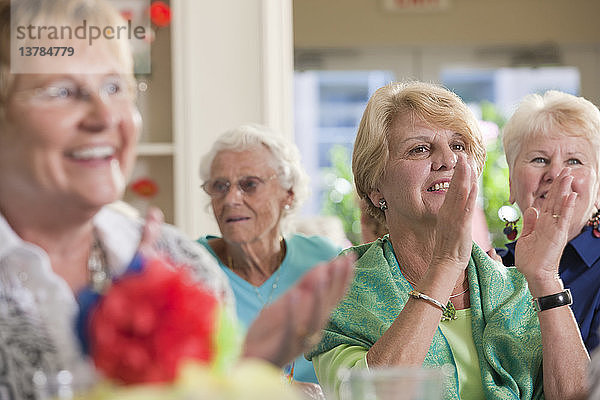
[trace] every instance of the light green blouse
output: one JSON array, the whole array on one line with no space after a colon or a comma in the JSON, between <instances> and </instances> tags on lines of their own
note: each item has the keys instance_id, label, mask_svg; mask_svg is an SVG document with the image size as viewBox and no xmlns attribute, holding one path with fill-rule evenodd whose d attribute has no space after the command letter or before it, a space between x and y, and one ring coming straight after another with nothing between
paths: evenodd
<instances>
[{"instance_id":1,"label":"light green blouse","mask_svg":"<svg viewBox=\"0 0 600 400\"><path fill-rule=\"evenodd\" d=\"M441 322L439 326L444 336L448 342L453 356L458 377L458 387L461 400L466 400L485 399L485 395L483 389L477 351L472 336L471 313L470 309L457 310L457 320Z\"/></svg>"},{"instance_id":2,"label":"light green blouse","mask_svg":"<svg viewBox=\"0 0 600 400\"><path fill-rule=\"evenodd\" d=\"M474 387L465 389L464 384L477 383L469 377L479 375L486 400L516 400L543 399L542 353L541 336L537 315L532 305L527 283L521 273L514 268L508 268L491 259L474 243L467 268L470 293L471 334L464 332L456 334L463 338L471 338L477 357L472 356L473 348L469 350L464 341L449 340L442 328L436 330L428 352L423 363L423 367L439 367L449 364L455 366L454 379L449 379L444 387L444 396L448 399L459 400L463 389L476 396L481 391ZM367 350L376 343L397 317L410 297L409 293L412 287L402 274L389 239L385 236L372 243L351 248L346 251L356 253L358 257L355 267L355 276L347 295L332 312L320 343L305 355L309 359L320 358L316 369L324 386L338 379L335 368L330 364L341 365L329 352L337 348L338 352L345 356L343 350L350 349L353 358L344 363L346 368L356 366ZM470 360L457 367L455 358ZM354 353L355 347L362 348L361 356ZM471 372L465 369L465 365L476 369ZM467 347L466 353L455 351ZM464 327L469 328L469 324L465 322ZM463 373L459 379L459 369Z\"/></svg>"},{"instance_id":3,"label":"light green blouse","mask_svg":"<svg viewBox=\"0 0 600 400\"><path fill-rule=\"evenodd\" d=\"M440 328L450 346L457 370L460 398L464 400L474 400L485 399L482 383L477 352L472 336L471 319L470 309L457 310L457 320L441 322ZM359 368L368 368L366 357L368 349L360 346L340 345L327 352L321 354L313 358L313 364L319 381L329 396L336 398L333 394L339 392L340 380L336 378L341 370ZM323 371L322 368L327 368L329 372Z\"/></svg>"}]
</instances>

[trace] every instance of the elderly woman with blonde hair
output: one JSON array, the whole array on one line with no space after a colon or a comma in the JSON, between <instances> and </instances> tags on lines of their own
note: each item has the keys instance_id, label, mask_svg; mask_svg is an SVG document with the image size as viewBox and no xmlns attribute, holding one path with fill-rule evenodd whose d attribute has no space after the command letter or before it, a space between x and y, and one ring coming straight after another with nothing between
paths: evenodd
<instances>
[{"instance_id":1,"label":"elderly woman with blonde hair","mask_svg":"<svg viewBox=\"0 0 600 400\"><path fill-rule=\"evenodd\" d=\"M543 208L550 188L566 167L572 177L571 190L577 194L573 215L568 225L567 242L558 263L558 273L566 288L570 289L573 300L572 309L579 326L584 343L590 352L600 344L599 328L600 324L600 229L599 225L600 189L600 112L596 106L584 98L557 91L549 91L542 95L532 94L524 98L503 129L503 143L509 168L510 188L510 201L517 204L524 213L529 207ZM515 265L515 249L520 239L497 251L506 266ZM564 217L556 212L553 216L557 223Z\"/></svg>"},{"instance_id":2,"label":"elderly woman with blonde hair","mask_svg":"<svg viewBox=\"0 0 600 400\"><path fill-rule=\"evenodd\" d=\"M471 240L472 212L476 204L477 179L483 167L485 155L480 129L472 112L455 94L435 84L409 82L390 84L376 91L369 101L359 127L353 154L353 172L359 195L367 200L370 212L384 218L390 235L348 251L357 254L356 273L349 293L332 314L321 342L310 354L321 383L330 390L339 390L340 380L338 373L343 368L358 369L403 366L454 366L454 374L445 386L445 399L574 399L585 393L588 357L561 281L556 277L560 255L567 241L569 222L574 212L576 195L571 188L572 174L566 169L557 176L539 210L530 208L525 212L524 231L516 249L516 268L508 268L493 260ZM560 213L560 221L552 217Z\"/></svg>"},{"instance_id":3,"label":"elderly woman with blonde hair","mask_svg":"<svg viewBox=\"0 0 600 400\"><path fill-rule=\"evenodd\" d=\"M222 134L202 160L200 172L204 182L202 186L210 197L212 208L222 236L207 236L198 240L213 255L228 278L235 294L238 318L249 326L263 308L275 300L290 287L305 273L319 263L331 259L342 250L323 237L296 234L284 235L286 221L305 199L308 191L308 177L301 166L299 153L295 145L264 126L252 124L243 125ZM312 364L300 355L293 364L293 377L295 381L317 383ZM297 304L293 307L302 307L305 305Z\"/></svg>"},{"instance_id":4,"label":"elderly woman with blonde hair","mask_svg":"<svg viewBox=\"0 0 600 400\"><path fill-rule=\"evenodd\" d=\"M25 73L11 73L11 59L20 55L11 51L11 22L16 26L79 26L83 21L98 26L127 25L118 12L103 0L0 0L0 398L9 400L46 398L35 389L33 378L36 371L53 374L65 369L77 374L84 381L93 383L94 375L91 360L83 353L74 331L75 318L79 311L77 294L89 287L102 290L112 283L112 278L122 275L138 251L144 254L156 252L168 257L175 268L186 266L199 283L213 294L226 313L233 303L233 294L225 276L202 246L186 238L173 227L161 224L159 212L151 212L146 223L114 210L109 205L121 198L134 163L141 120L135 104L133 61L127 42L122 40L99 40L90 45L84 40L71 39L53 44L74 47L73 56L23 57L21 67L39 69ZM351 272L351 259L339 259L310 270L284 297L263 312L248 330L244 342L243 354L248 357L263 358L281 367L306 349L306 341L324 322L330 309L342 294ZM304 307L289 312L295 300L305 302Z\"/></svg>"}]
</instances>

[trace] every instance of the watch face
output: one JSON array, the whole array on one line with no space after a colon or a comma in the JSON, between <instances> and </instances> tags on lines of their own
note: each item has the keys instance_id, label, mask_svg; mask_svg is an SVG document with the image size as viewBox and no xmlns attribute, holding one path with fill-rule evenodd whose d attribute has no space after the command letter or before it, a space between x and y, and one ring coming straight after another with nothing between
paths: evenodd
<instances>
[{"instance_id":1,"label":"watch face","mask_svg":"<svg viewBox=\"0 0 600 400\"><path fill-rule=\"evenodd\" d=\"M558 307L572 304L572 297L569 289L565 289L564 291L551 295L541 297L533 299L535 308L538 312Z\"/></svg>"},{"instance_id":2,"label":"watch face","mask_svg":"<svg viewBox=\"0 0 600 400\"><path fill-rule=\"evenodd\" d=\"M519 214L518 210L513 207L514 206L504 205L498 210L498 215L500 219L506 222L516 222L519 218Z\"/></svg>"}]
</instances>

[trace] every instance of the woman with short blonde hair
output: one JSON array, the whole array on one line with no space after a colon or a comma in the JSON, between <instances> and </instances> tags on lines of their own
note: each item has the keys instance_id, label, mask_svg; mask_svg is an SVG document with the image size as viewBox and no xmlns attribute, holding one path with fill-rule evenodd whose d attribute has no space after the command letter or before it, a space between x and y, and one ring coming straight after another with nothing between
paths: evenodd
<instances>
[{"instance_id":1,"label":"woman with short blonde hair","mask_svg":"<svg viewBox=\"0 0 600 400\"><path fill-rule=\"evenodd\" d=\"M420 82L410 81L391 83L377 90L371 98L365 110L359 126L352 159L352 168L358 193L361 198L366 198L383 176L389 157L390 128L397 114L405 114L415 120L426 120L433 124L446 126L450 129L460 133L464 139L469 151L473 153L478 175L483 169L486 151L481 136L480 128L473 114L457 95L436 85ZM377 206L367 201L367 210L374 216L385 222L384 214Z\"/></svg>"},{"instance_id":2,"label":"woman with short blonde hair","mask_svg":"<svg viewBox=\"0 0 600 400\"><path fill-rule=\"evenodd\" d=\"M355 279L347 296L332 314L321 342L308 356L312 359L320 382L330 391L338 391L341 383L340 370L412 366L440 367L447 364L455 366L453 376L445 382L443 399L574 399L585 394L588 356L569 305L570 298L557 277L558 263L577 196L570 187L573 177L567 169L559 173L547 194L545 207L525 212L524 231L517 247L515 268L508 268L493 260L470 238L477 195L477 180L482 170L485 154L475 118L457 96L440 86L417 82L391 83L376 91L369 101L359 128L354 149L353 170L359 195L371 203L369 208L386 221L390 234L373 242L348 249L357 256Z\"/></svg>"}]
</instances>

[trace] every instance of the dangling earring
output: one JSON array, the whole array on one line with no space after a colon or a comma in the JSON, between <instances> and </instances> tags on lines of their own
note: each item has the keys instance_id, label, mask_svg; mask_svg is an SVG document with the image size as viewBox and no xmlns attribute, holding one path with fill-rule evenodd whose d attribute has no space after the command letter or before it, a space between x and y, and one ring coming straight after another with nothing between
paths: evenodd
<instances>
[{"instance_id":1,"label":"dangling earring","mask_svg":"<svg viewBox=\"0 0 600 400\"><path fill-rule=\"evenodd\" d=\"M379 203L379 207L381 211L386 211L388 208L386 200L383 198L381 198L378 203Z\"/></svg>"},{"instance_id":2,"label":"dangling earring","mask_svg":"<svg viewBox=\"0 0 600 400\"><path fill-rule=\"evenodd\" d=\"M592 233L596 238L600 238L600 210L599 210L589 219L587 225L592 227Z\"/></svg>"},{"instance_id":3,"label":"dangling earring","mask_svg":"<svg viewBox=\"0 0 600 400\"><path fill-rule=\"evenodd\" d=\"M517 210L513 207L509 205L504 205L498 210L498 215L501 220L505 222L505 227L503 230L503 232L506 236L508 240L512 241L516 239L518 232L516 226L519 219L519 214Z\"/></svg>"}]
</instances>

